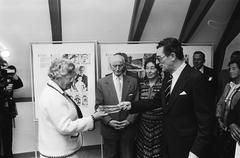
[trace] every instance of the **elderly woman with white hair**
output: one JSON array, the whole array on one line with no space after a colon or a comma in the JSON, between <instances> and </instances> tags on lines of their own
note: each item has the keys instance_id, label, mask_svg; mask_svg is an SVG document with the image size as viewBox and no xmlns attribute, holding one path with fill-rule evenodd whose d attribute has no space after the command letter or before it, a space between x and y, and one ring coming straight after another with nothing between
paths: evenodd
<instances>
[{"instance_id":1,"label":"elderly woman with white hair","mask_svg":"<svg viewBox=\"0 0 240 158\"><path fill-rule=\"evenodd\" d=\"M75 78L76 74L75 69L75 65L70 61L66 59L57 59L52 62L48 72L49 80L40 97L39 108L39 147L40 157L45 158L78 158L80 148L82 143L81 136L81 132L90 130L94 128L94 121L95 121L106 115L106 113L98 110L92 115L87 117L83 117L80 109L65 92L65 91L71 87Z\"/></svg>"}]
</instances>

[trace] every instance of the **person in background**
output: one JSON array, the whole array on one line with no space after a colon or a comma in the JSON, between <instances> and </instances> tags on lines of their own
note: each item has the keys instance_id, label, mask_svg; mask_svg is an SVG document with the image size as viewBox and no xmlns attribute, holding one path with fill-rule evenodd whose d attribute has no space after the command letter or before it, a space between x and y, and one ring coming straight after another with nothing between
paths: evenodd
<instances>
[{"instance_id":1,"label":"person in background","mask_svg":"<svg viewBox=\"0 0 240 158\"><path fill-rule=\"evenodd\" d=\"M219 99L221 96L227 83L229 83L231 80L229 73L229 69L223 69L218 75L217 80L218 78L217 98ZM240 59L240 51L238 50L234 51L233 51L230 57L230 61L237 59Z\"/></svg>"},{"instance_id":2,"label":"person in background","mask_svg":"<svg viewBox=\"0 0 240 158\"><path fill-rule=\"evenodd\" d=\"M160 104L160 107L156 109L140 113L139 115L138 126L137 134L136 139L136 157L139 158L155 158L153 157L162 158L163 156L163 110ZM145 75L146 74L145 78L140 81L140 99L152 99L156 93L160 91L162 84L161 70L158 64L156 64L156 59L152 58L147 58L144 64Z\"/></svg>"},{"instance_id":3,"label":"person in background","mask_svg":"<svg viewBox=\"0 0 240 158\"><path fill-rule=\"evenodd\" d=\"M1 69L1 81L5 82L4 86L3 86L1 103L0 118L0 130L2 143L3 153L3 157L12 158L13 158L12 146L13 120L16 116L17 114L16 105L15 101L13 97L14 90L23 87L23 85L22 81L18 75L16 73L16 67L12 65L8 66L7 62L3 61Z\"/></svg>"},{"instance_id":4,"label":"person in background","mask_svg":"<svg viewBox=\"0 0 240 158\"><path fill-rule=\"evenodd\" d=\"M234 158L236 142L240 142L240 59L232 59L229 63L229 75L231 79L232 80L228 83L227 83L225 87L222 95L217 104L216 116L218 120L219 129L218 142L218 153L219 158Z\"/></svg>"},{"instance_id":5,"label":"person in background","mask_svg":"<svg viewBox=\"0 0 240 158\"><path fill-rule=\"evenodd\" d=\"M38 132L39 138L38 145L41 158L56 157L79 158L80 150L79 150L82 144L82 132L94 129L94 122L107 114L96 108L96 112L90 116L83 117L80 109L75 103L72 99L65 91L71 87L73 83L76 76L75 65L70 61L66 59L55 59L51 64L49 70L48 75L50 79L47 83L41 94L39 104L39 125Z\"/></svg>"},{"instance_id":6,"label":"person in background","mask_svg":"<svg viewBox=\"0 0 240 158\"><path fill-rule=\"evenodd\" d=\"M199 71L205 76L209 87L211 92L208 94L213 98L212 101L211 106L213 106L213 109L216 109L215 104L216 106L217 98L217 83L216 72L211 68L204 65L205 61L205 54L201 51L195 51L193 55L193 68L194 68ZM207 155L212 155L213 158L216 152L215 149L216 144L213 142L216 142L216 129L217 121L215 118L214 123L215 127L214 128L214 135L210 138L212 139L211 141L212 145L210 145L208 149L210 151L206 152L209 154Z\"/></svg>"},{"instance_id":7,"label":"person in background","mask_svg":"<svg viewBox=\"0 0 240 158\"><path fill-rule=\"evenodd\" d=\"M134 113L156 108L163 107L164 114L164 125L163 130L165 153L166 158L203 158L210 157L207 153L213 131L212 129L214 117L214 110L212 105L211 107L211 98L206 78L198 71L186 64L184 60L182 44L175 38L166 38L158 43L157 48L157 53L161 67L165 74L161 90L155 94L154 98L152 99L141 100L137 102L122 102L118 105L124 109L130 110L130 113Z\"/></svg>"},{"instance_id":8,"label":"person in background","mask_svg":"<svg viewBox=\"0 0 240 158\"><path fill-rule=\"evenodd\" d=\"M193 55L193 68L194 68L202 73L206 78L208 82L208 84L211 89L211 93L210 93L214 98L216 97L216 93L217 83L216 74L214 70L214 69L208 67L204 65L205 61L205 54L201 51L195 51Z\"/></svg>"},{"instance_id":9,"label":"person in background","mask_svg":"<svg viewBox=\"0 0 240 158\"><path fill-rule=\"evenodd\" d=\"M117 111L114 113L112 113L104 117L101 121L101 133L103 140L103 158L133 158L134 139L136 134L136 126L135 122L137 115L135 114L129 114L128 111ZM130 101L137 100L139 96L137 81L136 79L128 75L124 75L125 67L125 60L121 55L115 54L110 57L110 66L112 70L112 74L106 76L98 80L96 91L96 108L100 106L105 107L109 105L113 107L117 107L118 103L122 101Z\"/></svg>"},{"instance_id":10,"label":"person in background","mask_svg":"<svg viewBox=\"0 0 240 158\"><path fill-rule=\"evenodd\" d=\"M18 89L22 87L23 87L23 83L21 79L17 74L17 70L15 66L11 65L10 66L9 64L8 69L10 72L8 74L8 82L13 84L13 90L11 95L13 96L14 90L14 89ZM15 118L17 115L18 114L16 104L14 98L12 97L10 101L11 103L9 104L12 104L11 108L12 114L12 118Z\"/></svg>"}]
</instances>

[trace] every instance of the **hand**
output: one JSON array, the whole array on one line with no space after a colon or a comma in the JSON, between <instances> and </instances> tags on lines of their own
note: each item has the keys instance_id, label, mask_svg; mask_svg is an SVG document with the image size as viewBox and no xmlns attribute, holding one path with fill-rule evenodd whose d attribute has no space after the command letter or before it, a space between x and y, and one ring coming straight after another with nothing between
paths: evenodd
<instances>
[{"instance_id":1,"label":"hand","mask_svg":"<svg viewBox=\"0 0 240 158\"><path fill-rule=\"evenodd\" d=\"M229 126L230 132L230 133L233 139L237 142L239 142L240 140L240 128L234 123L233 123Z\"/></svg>"},{"instance_id":2,"label":"hand","mask_svg":"<svg viewBox=\"0 0 240 158\"><path fill-rule=\"evenodd\" d=\"M15 74L14 73L13 78L14 80L18 80L18 76Z\"/></svg>"},{"instance_id":3,"label":"hand","mask_svg":"<svg viewBox=\"0 0 240 158\"><path fill-rule=\"evenodd\" d=\"M120 121L120 127L118 128L122 129L128 126L130 123L128 120L122 120L124 121Z\"/></svg>"},{"instance_id":4,"label":"hand","mask_svg":"<svg viewBox=\"0 0 240 158\"><path fill-rule=\"evenodd\" d=\"M111 120L108 124L116 130L118 130L122 129L122 123L116 120Z\"/></svg>"},{"instance_id":5,"label":"hand","mask_svg":"<svg viewBox=\"0 0 240 158\"><path fill-rule=\"evenodd\" d=\"M190 151L188 157L189 158L199 158L199 157Z\"/></svg>"},{"instance_id":6,"label":"hand","mask_svg":"<svg viewBox=\"0 0 240 158\"><path fill-rule=\"evenodd\" d=\"M10 93L13 91L13 84L9 84L6 86L6 90L9 94Z\"/></svg>"},{"instance_id":7,"label":"hand","mask_svg":"<svg viewBox=\"0 0 240 158\"><path fill-rule=\"evenodd\" d=\"M218 123L221 129L225 131L226 127L223 122L222 122L220 118L218 118Z\"/></svg>"},{"instance_id":8,"label":"hand","mask_svg":"<svg viewBox=\"0 0 240 158\"><path fill-rule=\"evenodd\" d=\"M127 101L122 101L124 102L121 102L117 105L123 110L131 110L131 102Z\"/></svg>"},{"instance_id":9,"label":"hand","mask_svg":"<svg viewBox=\"0 0 240 158\"><path fill-rule=\"evenodd\" d=\"M97 109L95 113L94 112L93 117L97 120L98 120L107 115L109 115L107 113L101 110L99 110Z\"/></svg>"}]
</instances>

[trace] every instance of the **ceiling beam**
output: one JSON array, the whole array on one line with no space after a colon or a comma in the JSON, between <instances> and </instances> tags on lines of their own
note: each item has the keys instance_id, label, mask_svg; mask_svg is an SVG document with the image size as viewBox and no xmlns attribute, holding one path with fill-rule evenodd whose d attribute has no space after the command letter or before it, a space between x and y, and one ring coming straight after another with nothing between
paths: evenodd
<instances>
[{"instance_id":1,"label":"ceiling beam","mask_svg":"<svg viewBox=\"0 0 240 158\"><path fill-rule=\"evenodd\" d=\"M185 19L184 24L181 31L179 38L180 41L185 43L189 42L188 41L192 36L207 13L210 8L214 2L216 0L191 0L191 1L186 18Z\"/></svg>"},{"instance_id":2,"label":"ceiling beam","mask_svg":"<svg viewBox=\"0 0 240 158\"><path fill-rule=\"evenodd\" d=\"M128 41L138 41L140 40L146 24L150 14L155 0L135 0L134 8L133 13L130 29L129 34Z\"/></svg>"},{"instance_id":3,"label":"ceiling beam","mask_svg":"<svg viewBox=\"0 0 240 158\"><path fill-rule=\"evenodd\" d=\"M219 72L222 68L223 63L225 55L225 52L227 47L231 42L240 32L240 25L239 21L240 17L240 2L239 0L232 15L224 32L222 36L214 53L214 68Z\"/></svg>"},{"instance_id":4,"label":"ceiling beam","mask_svg":"<svg viewBox=\"0 0 240 158\"><path fill-rule=\"evenodd\" d=\"M52 37L52 41L62 41L62 31L61 14L61 0L48 0L49 8L50 17L51 27Z\"/></svg>"}]
</instances>

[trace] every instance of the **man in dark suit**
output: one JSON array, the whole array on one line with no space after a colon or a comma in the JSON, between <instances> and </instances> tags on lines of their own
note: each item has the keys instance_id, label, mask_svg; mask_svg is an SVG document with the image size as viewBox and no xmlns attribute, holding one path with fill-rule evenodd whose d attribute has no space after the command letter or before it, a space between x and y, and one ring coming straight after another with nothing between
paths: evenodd
<instances>
[{"instance_id":1,"label":"man in dark suit","mask_svg":"<svg viewBox=\"0 0 240 158\"><path fill-rule=\"evenodd\" d=\"M106 116L105 116L101 122L101 134L103 138L103 158L133 158L133 150L136 126L135 125L136 114L131 114L127 111L117 111ZM122 101L133 101L138 99L138 91L137 80L131 76L123 75L125 69L125 65L124 58L120 55L116 54L111 57L110 62L110 66L112 70L112 74L106 76L98 81L97 85L96 94L96 107L101 106L105 107L108 105L117 106L118 103Z\"/></svg>"},{"instance_id":2,"label":"man in dark suit","mask_svg":"<svg viewBox=\"0 0 240 158\"><path fill-rule=\"evenodd\" d=\"M210 87L212 96L213 97L215 98L216 96L217 91L216 93L217 83L216 74L214 70L214 69L208 67L204 65L205 61L205 54L201 51L195 51L193 55L193 68L194 68L202 73L206 78L208 82L208 86Z\"/></svg>"},{"instance_id":3,"label":"man in dark suit","mask_svg":"<svg viewBox=\"0 0 240 158\"><path fill-rule=\"evenodd\" d=\"M164 121L164 133L165 153L167 158L205 158L205 152L208 146L212 132L212 124L214 116L213 107L211 104L211 97L210 97L206 79L200 72L192 68L184 62L183 49L180 42L174 38L167 38L157 44L157 53L162 70L166 73L161 90L156 94L154 99L150 100L143 100L136 102L128 103L130 102L125 102L118 104L125 109L131 110L132 113L137 112L144 111L162 106L165 114Z\"/></svg>"},{"instance_id":4,"label":"man in dark suit","mask_svg":"<svg viewBox=\"0 0 240 158\"><path fill-rule=\"evenodd\" d=\"M205 61L205 54L201 51L195 51L193 55L193 68L201 72L205 77L207 81L209 88L210 91L209 96L210 94L213 99L212 98L212 102L211 107L212 105L215 110L216 108L215 106L217 101L216 95L217 97L217 83L216 74L214 70L214 69L211 68L204 65ZM211 139L212 145L207 149L210 150L206 153L209 155L213 155L210 157L214 157L216 150L215 152L214 146L215 138L213 135ZM213 125L216 125L217 120L215 118L215 124ZM215 129L217 128L215 127L214 127Z\"/></svg>"}]
</instances>

